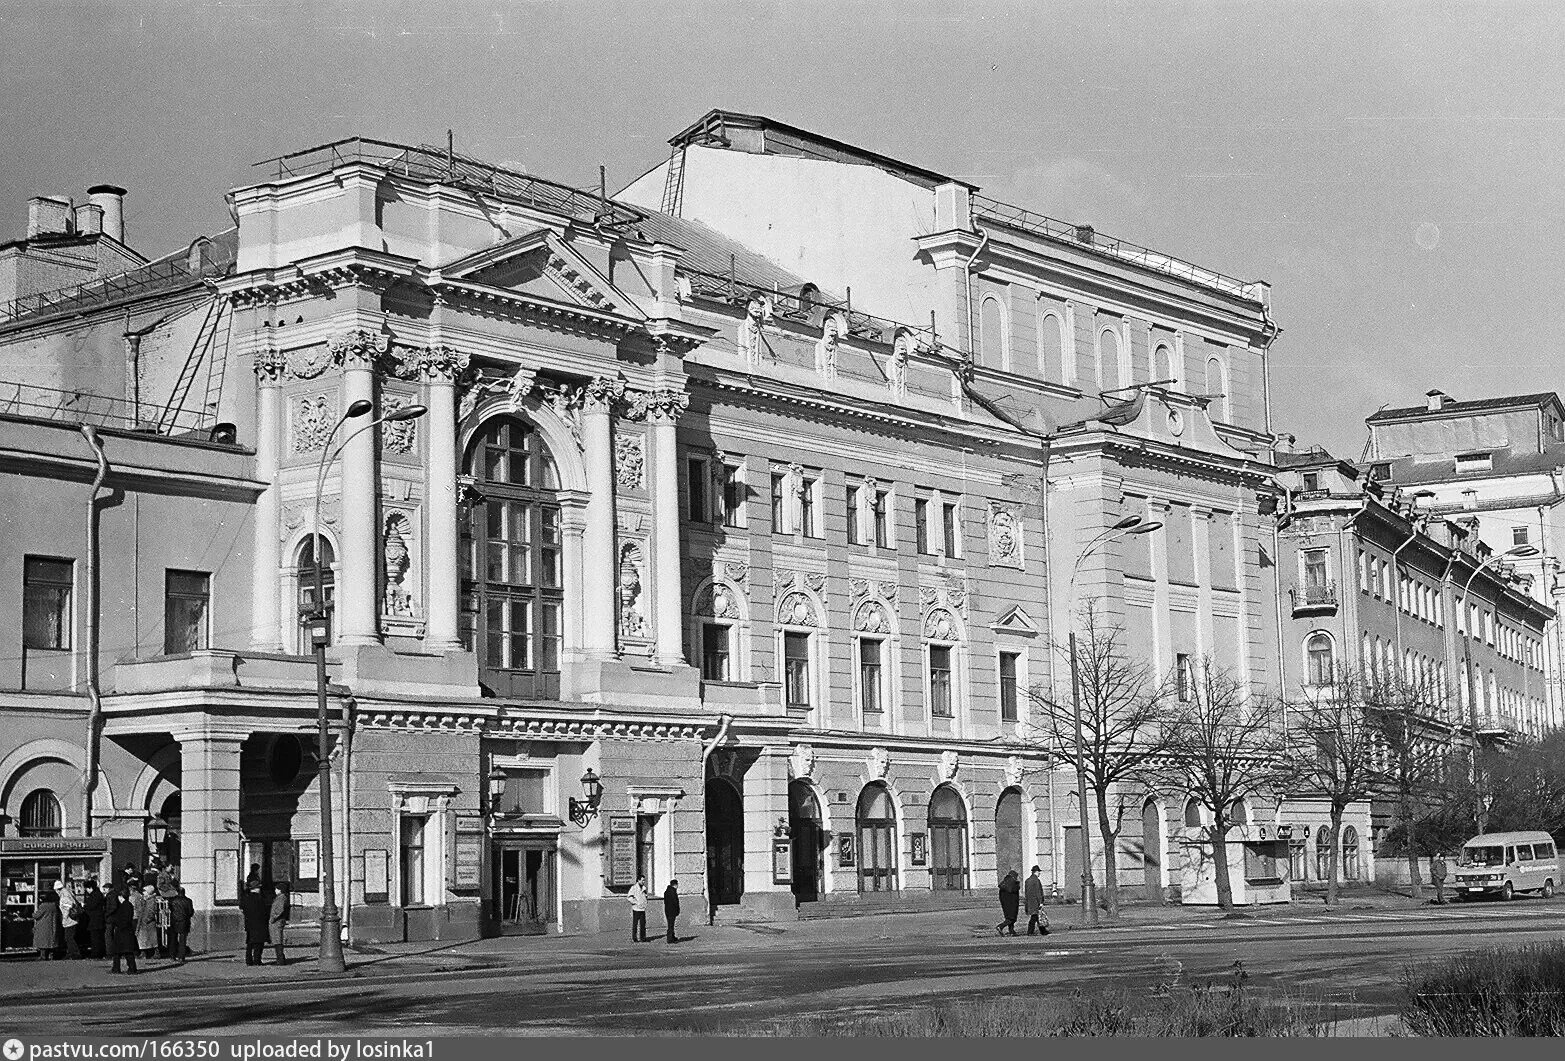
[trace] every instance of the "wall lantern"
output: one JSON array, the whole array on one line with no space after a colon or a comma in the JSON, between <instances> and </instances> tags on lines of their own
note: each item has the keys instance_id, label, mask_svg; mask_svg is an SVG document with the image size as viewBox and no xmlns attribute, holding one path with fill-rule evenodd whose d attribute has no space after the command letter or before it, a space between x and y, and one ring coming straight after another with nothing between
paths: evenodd
<instances>
[{"instance_id":1,"label":"wall lantern","mask_svg":"<svg viewBox=\"0 0 1565 1061\"><path fill-rule=\"evenodd\" d=\"M487 775L487 788L489 799L490 813L497 816L502 813L501 804L509 778L507 772L498 766L494 766Z\"/></svg>"},{"instance_id":2,"label":"wall lantern","mask_svg":"<svg viewBox=\"0 0 1565 1061\"><path fill-rule=\"evenodd\" d=\"M153 817L148 820L145 828L146 844L150 852L154 854L160 853L168 834L169 827L167 822L160 817Z\"/></svg>"},{"instance_id":3,"label":"wall lantern","mask_svg":"<svg viewBox=\"0 0 1565 1061\"><path fill-rule=\"evenodd\" d=\"M791 830L789 824L788 819L780 816L774 828L774 839L781 840L788 840L791 835Z\"/></svg>"},{"instance_id":4,"label":"wall lantern","mask_svg":"<svg viewBox=\"0 0 1565 1061\"><path fill-rule=\"evenodd\" d=\"M581 779L585 800L569 799L569 815L572 822L578 826L583 828L596 817L602 796L603 787L599 778L589 766Z\"/></svg>"}]
</instances>

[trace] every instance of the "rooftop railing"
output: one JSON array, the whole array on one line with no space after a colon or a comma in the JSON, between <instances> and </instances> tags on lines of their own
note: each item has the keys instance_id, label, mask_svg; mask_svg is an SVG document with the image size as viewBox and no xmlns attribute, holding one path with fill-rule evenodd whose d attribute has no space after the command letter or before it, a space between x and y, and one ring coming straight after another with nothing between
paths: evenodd
<instances>
[{"instance_id":1,"label":"rooftop railing","mask_svg":"<svg viewBox=\"0 0 1565 1061\"><path fill-rule=\"evenodd\" d=\"M157 427L162 410L159 406L80 390L61 390L21 382L0 381L0 415L90 424L96 427L141 431L151 434L177 435L209 428L214 420L210 413L194 411L180 413L160 432Z\"/></svg>"},{"instance_id":2,"label":"rooftop railing","mask_svg":"<svg viewBox=\"0 0 1565 1061\"><path fill-rule=\"evenodd\" d=\"M114 275L56 289L20 297L0 305L0 326L24 317L42 313L58 313L133 297L178 286L183 283L219 275L225 270L223 264L204 261L198 273L191 270L184 256L158 261Z\"/></svg>"},{"instance_id":3,"label":"rooftop railing","mask_svg":"<svg viewBox=\"0 0 1565 1061\"><path fill-rule=\"evenodd\" d=\"M1072 224L981 195L972 195L973 210L1004 224L1052 239L1083 247L1245 300L1258 302L1262 300L1261 285L1225 275L1127 241L1108 236L1087 225Z\"/></svg>"}]
</instances>

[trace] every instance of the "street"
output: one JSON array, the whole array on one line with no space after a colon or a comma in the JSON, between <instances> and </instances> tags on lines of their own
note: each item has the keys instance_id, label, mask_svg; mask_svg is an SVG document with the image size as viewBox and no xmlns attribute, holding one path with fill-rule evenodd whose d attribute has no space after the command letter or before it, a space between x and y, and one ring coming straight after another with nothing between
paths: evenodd
<instances>
[{"instance_id":1,"label":"street","mask_svg":"<svg viewBox=\"0 0 1565 1061\"><path fill-rule=\"evenodd\" d=\"M1181 910L1164 917L1132 910L1125 924L1094 930L1071 929L1072 908L1054 908L1056 931L1047 937L996 938L991 919L976 912L896 915L772 925L695 926L673 947L660 941L635 946L605 937L503 938L402 954L353 955L349 978L320 980L305 961L287 970L247 970L232 956L213 957L176 970L159 963L129 987L121 978L97 977L104 986L48 988L44 978L61 972L42 963L0 964L0 992L9 1035L68 1033L107 1036L220 1035L603 1034L738 1031L767 1020L880 1012L959 998L1042 992L1100 991L1118 983L1136 992L1172 978L1220 979L1242 960L1253 988L1339 1003L1343 1019L1393 1013L1403 962L1478 947L1557 939L1565 929L1565 902L1528 899L1514 902L1393 909L1294 908L1226 918L1213 911Z\"/></svg>"}]
</instances>

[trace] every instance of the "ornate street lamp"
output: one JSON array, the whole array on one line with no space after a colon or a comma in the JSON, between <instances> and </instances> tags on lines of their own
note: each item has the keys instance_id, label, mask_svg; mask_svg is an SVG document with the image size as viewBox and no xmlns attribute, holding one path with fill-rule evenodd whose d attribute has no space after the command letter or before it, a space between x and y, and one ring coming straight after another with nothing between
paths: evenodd
<instances>
[{"instance_id":1,"label":"ornate street lamp","mask_svg":"<svg viewBox=\"0 0 1565 1061\"><path fill-rule=\"evenodd\" d=\"M508 773L496 764L487 775L487 788L489 800L489 807L491 815L497 817L502 815L501 801L504 795L509 779Z\"/></svg>"},{"instance_id":2,"label":"ornate street lamp","mask_svg":"<svg viewBox=\"0 0 1565 1061\"><path fill-rule=\"evenodd\" d=\"M570 798L568 807L570 820L579 827L585 828L597 815L602 796L603 787L597 774L589 766L581 779L585 800Z\"/></svg>"}]
</instances>

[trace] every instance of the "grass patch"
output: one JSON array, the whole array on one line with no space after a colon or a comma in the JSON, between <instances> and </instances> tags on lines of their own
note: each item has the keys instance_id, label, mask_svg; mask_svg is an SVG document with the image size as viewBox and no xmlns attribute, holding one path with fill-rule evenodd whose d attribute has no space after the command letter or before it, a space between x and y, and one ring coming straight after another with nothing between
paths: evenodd
<instances>
[{"instance_id":1,"label":"grass patch","mask_svg":"<svg viewBox=\"0 0 1565 1061\"><path fill-rule=\"evenodd\" d=\"M1514 949L1491 948L1463 953L1434 962L1407 966L1404 973L1405 998L1401 1021L1413 1034L1437 1036L1565 1036L1565 942L1528 944Z\"/></svg>"}]
</instances>

